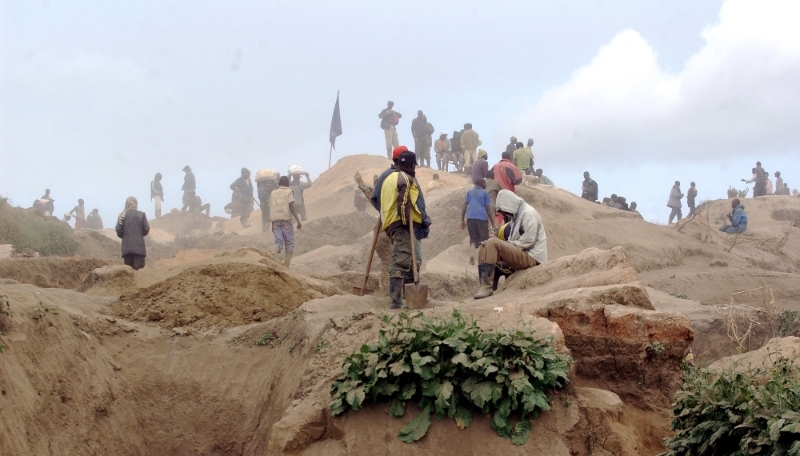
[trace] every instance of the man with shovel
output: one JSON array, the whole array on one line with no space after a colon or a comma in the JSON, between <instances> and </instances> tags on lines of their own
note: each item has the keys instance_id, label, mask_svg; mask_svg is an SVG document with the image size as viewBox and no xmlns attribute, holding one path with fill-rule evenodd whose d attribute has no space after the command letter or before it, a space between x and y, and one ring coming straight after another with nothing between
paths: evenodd
<instances>
[{"instance_id":1,"label":"man with shovel","mask_svg":"<svg viewBox=\"0 0 800 456\"><path fill-rule=\"evenodd\" d=\"M520 197L508 190L501 190L497 195L496 209L510 227L508 234L504 236L505 241L497 238L491 238L481 244L478 253L480 290L474 295L474 299L484 298L493 295L493 286L496 266L502 263L506 268L516 271L536 266L547 261L547 248L545 231L540 214Z\"/></svg>"},{"instance_id":2,"label":"man with shovel","mask_svg":"<svg viewBox=\"0 0 800 456\"><path fill-rule=\"evenodd\" d=\"M421 245L420 240L428 236L430 221L425 212L424 202L420 185L415 178L416 156L413 152L404 151L397 157L397 169L386 177L376 190L380 192L380 207L383 229L392 241L392 253L389 269L389 294L391 299L390 308L399 310L403 305L403 284L410 284L414 300L418 302L427 295L427 288L423 285L418 285L418 273L421 262ZM406 298L411 298L406 290ZM412 230L414 233L413 240L411 234Z\"/></svg>"}]
</instances>

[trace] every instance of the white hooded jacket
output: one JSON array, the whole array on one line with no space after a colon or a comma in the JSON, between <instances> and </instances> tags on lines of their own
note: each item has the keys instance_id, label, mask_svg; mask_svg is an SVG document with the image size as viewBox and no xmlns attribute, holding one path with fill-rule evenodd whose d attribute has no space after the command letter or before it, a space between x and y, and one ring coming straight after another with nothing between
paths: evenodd
<instances>
[{"instance_id":1,"label":"white hooded jacket","mask_svg":"<svg viewBox=\"0 0 800 456\"><path fill-rule=\"evenodd\" d=\"M547 247L545 230L539 213L521 198L509 190L502 190L498 193L496 205L497 210L513 214L511 233L508 238L508 242L524 250L540 264L547 261Z\"/></svg>"}]
</instances>

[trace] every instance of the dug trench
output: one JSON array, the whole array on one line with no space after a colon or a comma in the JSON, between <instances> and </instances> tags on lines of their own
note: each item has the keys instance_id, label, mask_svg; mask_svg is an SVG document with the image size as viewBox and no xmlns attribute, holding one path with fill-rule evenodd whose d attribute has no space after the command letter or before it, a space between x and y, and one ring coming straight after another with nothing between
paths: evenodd
<instances>
[{"instance_id":1,"label":"dug trench","mask_svg":"<svg viewBox=\"0 0 800 456\"><path fill-rule=\"evenodd\" d=\"M346 454L373 455L377 444L391 454L493 453L502 448L509 454L654 454L660 450L660 438L668 431L668 418L659 401L647 401L648 394L672 384L669 376L676 374L681 341L664 346L676 352L654 366L666 382L647 380L640 390L614 392L614 384L634 380L646 365L632 373L620 368L622 377L599 376L592 384L582 379L587 372L604 368L608 354L587 355L581 347L627 337L620 363L636 364L644 353L643 342L660 334L636 331L648 323L647 295L631 275L624 252L591 250L520 278L518 292L510 284L504 298L507 312L491 312L493 301L440 304L426 312L429 316L444 315L457 307L488 329L525 324L552 338L557 349L576 357L572 386L550 394L552 409L537 418L529 443L519 448L494 434L488 417L479 414L467 431L460 430L450 420L434 423L426 438L410 446L397 440L398 429L415 415L414 408L400 421L388 416L380 403L333 420L328 409L330 384L338 375L343 357L376 339L384 311L382 298L334 294L310 300L266 322L222 324L218 321L200 319L187 326L194 331L176 331L172 317L160 320L115 314L114 309L127 300L21 284L0 285L10 304L10 327L3 338L10 346L2 356L8 368L0 371L0 402L5 416L14 416L15 420L0 420L1 454ZM581 342L574 327L555 313L564 305L564 291L540 295L524 288L531 282L545 290L549 276L581 285L570 271L585 277L575 265L604 264L606 269L582 282L590 287L572 303L602 313L605 319L585 335L595 338ZM239 251L216 260L243 258L230 273L241 273L239 266L251 267L261 255L253 251ZM169 303L157 284L138 292L162 308ZM204 279L191 287L215 286ZM204 275L190 267L182 273ZM550 312L553 322L538 316Z\"/></svg>"}]
</instances>

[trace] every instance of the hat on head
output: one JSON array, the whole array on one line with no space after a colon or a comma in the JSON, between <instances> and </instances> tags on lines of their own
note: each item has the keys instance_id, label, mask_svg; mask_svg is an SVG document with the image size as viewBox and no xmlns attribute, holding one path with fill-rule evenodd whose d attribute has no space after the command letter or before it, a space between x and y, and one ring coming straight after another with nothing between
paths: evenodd
<instances>
[{"instance_id":1,"label":"hat on head","mask_svg":"<svg viewBox=\"0 0 800 456\"><path fill-rule=\"evenodd\" d=\"M189 166L187 165L181 170L184 171L189 171L191 170Z\"/></svg>"},{"instance_id":2,"label":"hat on head","mask_svg":"<svg viewBox=\"0 0 800 456\"><path fill-rule=\"evenodd\" d=\"M408 148L405 146L400 145L400 146L395 147L392 152L392 158L393 160L397 160L400 154L408 151Z\"/></svg>"},{"instance_id":3,"label":"hat on head","mask_svg":"<svg viewBox=\"0 0 800 456\"><path fill-rule=\"evenodd\" d=\"M398 159L398 166L403 167L407 167L412 164L417 164L416 154L413 152L407 150L399 154Z\"/></svg>"},{"instance_id":4,"label":"hat on head","mask_svg":"<svg viewBox=\"0 0 800 456\"><path fill-rule=\"evenodd\" d=\"M444 130L440 132L440 135L446 135L444 136L448 135L448 132Z\"/></svg>"},{"instance_id":5,"label":"hat on head","mask_svg":"<svg viewBox=\"0 0 800 456\"><path fill-rule=\"evenodd\" d=\"M241 174L243 175L248 174L250 174L250 171L246 168L243 167L241 170Z\"/></svg>"},{"instance_id":6,"label":"hat on head","mask_svg":"<svg viewBox=\"0 0 800 456\"><path fill-rule=\"evenodd\" d=\"M488 157L488 154L486 150L480 149L477 154L478 157Z\"/></svg>"}]
</instances>

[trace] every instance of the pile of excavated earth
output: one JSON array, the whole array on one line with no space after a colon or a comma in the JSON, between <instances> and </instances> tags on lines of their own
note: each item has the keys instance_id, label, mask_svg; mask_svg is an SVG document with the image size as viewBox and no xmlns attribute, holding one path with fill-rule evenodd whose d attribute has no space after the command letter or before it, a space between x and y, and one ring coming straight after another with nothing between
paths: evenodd
<instances>
[{"instance_id":1,"label":"pile of excavated earth","mask_svg":"<svg viewBox=\"0 0 800 456\"><path fill-rule=\"evenodd\" d=\"M670 403L680 384L680 365L691 351L697 364L726 363L726 357L761 348L774 336L770 317L782 309L800 309L800 236L794 223L800 218L800 199L775 196L744 200L750 221L747 233L735 237L717 232L731 206L728 200L705 202L695 218L669 227L648 223L637 214L588 202L560 188L529 183L517 193L540 212L547 231L549 262L503 279L495 296L477 301L470 298L478 286L467 235L459 223L467 176L439 173L445 186L425 194L432 225L430 237L423 241L423 281L431 286L427 315L448 315L456 308L486 329L526 325L542 337L552 336L556 350L572 356L569 387L549 394L552 409L537 417L528 443L519 447L496 435L487 416L480 415L463 431L451 419L433 423L424 439L409 445L396 438L399 431L416 413L394 420L380 403L332 419L329 409L331 382L339 375L343 357L377 338L382 316L391 313L380 276L385 265L376 257L369 285L374 296L355 297L352 286L361 286L377 212L358 213L352 205L357 169L368 183L390 164L375 155L346 156L305 191L309 220L297 233L296 259L289 270L274 256L271 233L262 233L259 222L243 230L237 221L173 212L154 222L147 267L134 273L91 236L81 257L0 259L0 454L116 454L301 455L445 454L652 455L663 451L662 439L670 433ZM417 177L425 189L434 172L419 168Z\"/></svg>"}]
</instances>

